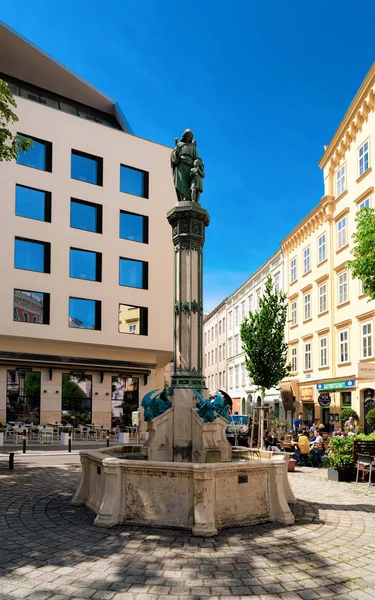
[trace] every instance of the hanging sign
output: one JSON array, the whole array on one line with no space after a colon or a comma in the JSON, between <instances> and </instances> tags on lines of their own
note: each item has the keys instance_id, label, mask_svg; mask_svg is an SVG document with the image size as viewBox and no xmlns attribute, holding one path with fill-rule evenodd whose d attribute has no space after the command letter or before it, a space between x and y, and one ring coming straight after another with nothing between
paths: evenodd
<instances>
[{"instance_id":1,"label":"hanging sign","mask_svg":"<svg viewBox=\"0 0 375 600\"><path fill-rule=\"evenodd\" d=\"M313 388L311 387L308 387L304 388L300 388L300 398L301 402L312 402L313 396Z\"/></svg>"},{"instance_id":2,"label":"hanging sign","mask_svg":"<svg viewBox=\"0 0 375 600\"><path fill-rule=\"evenodd\" d=\"M320 393L318 397L318 402L320 406L325 407L329 407L331 403L331 398L329 393Z\"/></svg>"}]
</instances>

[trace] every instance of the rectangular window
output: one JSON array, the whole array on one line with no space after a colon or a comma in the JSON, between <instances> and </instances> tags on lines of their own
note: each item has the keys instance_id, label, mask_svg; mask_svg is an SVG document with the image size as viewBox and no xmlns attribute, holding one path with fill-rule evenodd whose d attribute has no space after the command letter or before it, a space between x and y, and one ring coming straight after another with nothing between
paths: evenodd
<instances>
[{"instance_id":1,"label":"rectangular window","mask_svg":"<svg viewBox=\"0 0 375 600\"><path fill-rule=\"evenodd\" d=\"M260 306L260 300L261 292L261 288L260 288L256 290L255 302L256 306L255 305L255 310L258 310Z\"/></svg>"},{"instance_id":2,"label":"rectangular window","mask_svg":"<svg viewBox=\"0 0 375 600\"><path fill-rule=\"evenodd\" d=\"M290 262L290 282L292 283L297 280L297 260L295 256Z\"/></svg>"},{"instance_id":3,"label":"rectangular window","mask_svg":"<svg viewBox=\"0 0 375 600\"><path fill-rule=\"evenodd\" d=\"M92 422L92 375L88 375L85 373L80 373L75 375L70 373L62 373L62 391L61 406L62 414L69 414L75 416L78 421L86 417L88 422Z\"/></svg>"},{"instance_id":4,"label":"rectangular window","mask_svg":"<svg viewBox=\"0 0 375 600\"><path fill-rule=\"evenodd\" d=\"M217 340L218 332L218 327L216 323L215 328L215 337Z\"/></svg>"},{"instance_id":5,"label":"rectangular window","mask_svg":"<svg viewBox=\"0 0 375 600\"><path fill-rule=\"evenodd\" d=\"M359 167L358 168L359 172L359 176L363 175L368 169L369 167L369 144L367 140L359 149L358 152Z\"/></svg>"},{"instance_id":6,"label":"rectangular window","mask_svg":"<svg viewBox=\"0 0 375 600\"><path fill-rule=\"evenodd\" d=\"M239 309L238 305L235 309L235 325L238 326L239 324Z\"/></svg>"},{"instance_id":7,"label":"rectangular window","mask_svg":"<svg viewBox=\"0 0 375 600\"><path fill-rule=\"evenodd\" d=\"M231 330L232 328L232 312L229 312L228 317L228 329Z\"/></svg>"},{"instance_id":8,"label":"rectangular window","mask_svg":"<svg viewBox=\"0 0 375 600\"><path fill-rule=\"evenodd\" d=\"M226 325L226 320L224 316L223 319L223 333L227 332L226 331L226 327L225 329Z\"/></svg>"},{"instance_id":9,"label":"rectangular window","mask_svg":"<svg viewBox=\"0 0 375 600\"><path fill-rule=\"evenodd\" d=\"M229 388L232 389L233 387L233 368L230 368L229 371Z\"/></svg>"},{"instance_id":10,"label":"rectangular window","mask_svg":"<svg viewBox=\"0 0 375 600\"><path fill-rule=\"evenodd\" d=\"M361 296L365 294L365 292L363 282L362 280L359 280L359 295Z\"/></svg>"},{"instance_id":11,"label":"rectangular window","mask_svg":"<svg viewBox=\"0 0 375 600\"><path fill-rule=\"evenodd\" d=\"M50 324L50 295L51 294L26 290L14 289L13 318L14 321L40 324Z\"/></svg>"},{"instance_id":12,"label":"rectangular window","mask_svg":"<svg viewBox=\"0 0 375 600\"><path fill-rule=\"evenodd\" d=\"M336 171L336 197L339 197L346 189L346 172L345 165Z\"/></svg>"},{"instance_id":13,"label":"rectangular window","mask_svg":"<svg viewBox=\"0 0 375 600\"><path fill-rule=\"evenodd\" d=\"M74 248L70 248L70 270L69 274L71 278L76 278L94 281L101 282L102 278L102 254L97 252Z\"/></svg>"},{"instance_id":14,"label":"rectangular window","mask_svg":"<svg viewBox=\"0 0 375 600\"><path fill-rule=\"evenodd\" d=\"M309 272L311 268L310 259L310 247L308 247L304 249L303 258L304 256L304 274L305 274Z\"/></svg>"},{"instance_id":15,"label":"rectangular window","mask_svg":"<svg viewBox=\"0 0 375 600\"><path fill-rule=\"evenodd\" d=\"M14 267L18 269L21 269L46 273L50 273L50 262L51 246L49 242L44 242L23 238L16 237L15 240Z\"/></svg>"},{"instance_id":16,"label":"rectangular window","mask_svg":"<svg viewBox=\"0 0 375 600\"><path fill-rule=\"evenodd\" d=\"M208 329L208 335L207 333L208 337L208 344L210 344L210 329Z\"/></svg>"},{"instance_id":17,"label":"rectangular window","mask_svg":"<svg viewBox=\"0 0 375 600\"><path fill-rule=\"evenodd\" d=\"M212 349L211 354L211 363L213 367L214 364L214 352Z\"/></svg>"},{"instance_id":18,"label":"rectangular window","mask_svg":"<svg viewBox=\"0 0 375 600\"><path fill-rule=\"evenodd\" d=\"M235 345L235 354L236 356L239 352L239 335L236 335L234 339Z\"/></svg>"},{"instance_id":19,"label":"rectangular window","mask_svg":"<svg viewBox=\"0 0 375 600\"><path fill-rule=\"evenodd\" d=\"M214 339L214 327L212 327L211 330L211 338L213 342Z\"/></svg>"},{"instance_id":20,"label":"rectangular window","mask_svg":"<svg viewBox=\"0 0 375 600\"><path fill-rule=\"evenodd\" d=\"M226 345L227 344L223 343L223 360L225 360L226 356Z\"/></svg>"},{"instance_id":21,"label":"rectangular window","mask_svg":"<svg viewBox=\"0 0 375 600\"><path fill-rule=\"evenodd\" d=\"M348 330L344 330L339 332L339 361L340 363L344 363L349 361L349 347Z\"/></svg>"},{"instance_id":22,"label":"rectangular window","mask_svg":"<svg viewBox=\"0 0 375 600\"><path fill-rule=\"evenodd\" d=\"M235 369L235 388L237 389L239 386L239 366L236 366Z\"/></svg>"},{"instance_id":23,"label":"rectangular window","mask_svg":"<svg viewBox=\"0 0 375 600\"><path fill-rule=\"evenodd\" d=\"M245 363L242 363L241 368L241 382L242 386L245 386L246 384L246 368Z\"/></svg>"},{"instance_id":24,"label":"rectangular window","mask_svg":"<svg viewBox=\"0 0 375 600\"><path fill-rule=\"evenodd\" d=\"M19 155L16 160L17 164L49 172L52 172L52 143L31 136L26 134L18 134L24 137L29 138L33 140L33 146L29 148L26 152Z\"/></svg>"},{"instance_id":25,"label":"rectangular window","mask_svg":"<svg viewBox=\"0 0 375 600\"><path fill-rule=\"evenodd\" d=\"M99 157L75 150L72 150L71 159L71 178L99 186L103 186L103 159Z\"/></svg>"},{"instance_id":26,"label":"rectangular window","mask_svg":"<svg viewBox=\"0 0 375 600\"><path fill-rule=\"evenodd\" d=\"M291 325L293 326L297 324L297 301L293 301L291 304Z\"/></svg>"},{"instance_id":27,"label":"rectangular window","mask_svg":"<svg viewBox=\"0 0 375 600\"><path fill-rule=\"evenodd\" d=\"M241 304L241 323L245 318L245 302L244 300Z\"/></svg>"},{"instance_id":28,"label":"rectangular window","mask_svg":"<svg viewBox=\"0 0 375 600\"><path fill-rule=\"evenodd\" d=\"M92 203L77 199L71 198L70 209L70 227L83 230L102 234L102 205Z\"/></svg>"},{"instance_id":29,"label":"rectangular window","mask_svg":"<svg viewBox=\"0 0 375 600\"><path fill-rule=\"evenodd\" d=\"M343 303L348 301L348 274L346 271L338 275L338 303L339 305Z\"/></svg>"},{"instance_id":30,"label":"rectangular window","mask_svg":"<svg viewBox=\"0 0 375 600\"><path fill-rule=\"evenodd\" d=\"M311 353L311 342L308 342L304 344L304 370L311 370L312 366Z\"/></svg>"},{"instance_id":31,"label":"rectangular window","mask_svg":"<svg viewBox=\"0 0 375 600\"><path fill-rule=\"evenodd\" d=\"M219 385L220 389L222 385L222 374L223 373L219 372Z\"/></svg>"},{"instance_id":32,"label":"rectangular window","mask_svg":"<svg viewBox=\"0 0 375 600\"><path fill-rule=\"evenodd\" d=\"M123 165L120 165L120 191L129 194L140 197L147 198L149 197L149 173L145 171L138 169Z\"/></svg>"},{"instance_id":33,"label":"rectangular window","mask_svg":"<svg viewBox=\"0 0 375 600\"><path fill-rule=\"evenodd\" d=\"M327 255L326 254L326 234L324 234L318 238L318 263L320 263L326 260Z\"/></svg>"},{"instance_id":34,"label":"rectangular window","mask_svg":"<svg viewBox=\"0 0 375 600\"><path fill-rule=\"evenodd\" d=\"M368 198L359 204L359 208L360 210L366 208L370 208L370 198Z\"/></svg>"},{"instance_id":35,"label":"rectangular window","mask_svg":"<svg viewBox=\"0 0 375 600\"><path fill-rule=\"evenodd\" d=\"M304 319L305 321L311 318L311 294L309 293L304 296Z\"/></svg>"},{"instance_id":36,"label":"rectangular window","mask_svg":"<svg viewBox=\"0 0 375 600\"><path fill-rule=\"evenodd\" d=\"M219 349L219 361L223 360L222 359L222 347L220 344Z\"/></svg>"},{"instance_id":37,"label":"rectangular window","mask_svg":"<svg viewBox=\"0 0 375 600\"><path fill-rule=\"evenodd\" d=\"M229 359L232 355L232 339L231 337L228 341L228 357Z\"/></svg>"},{"instance_id":38,"label":"rectangular window","mask_svg":"<svg viewBox=\"0 0 375 600\"><path fill-rule=\"evenodd\" d=\"M324 284L319 287L319 313L321 313L326 312L327 308L327 286L328 285Z\"/></svg>"},{"instance_id":39,"label":"rectangular window","mask_svg":"<svg viewBox=\"0 0 375 600\"><path fill-rule=\"evenodd\" d=\"M226 373L224 370L222 373L222 384L224 389L225 389L226 381Z\"/></svg>"},{"instance_id":40,"label":"rectangular window","mask_svg":"<svg viewBox=\"0 0 375 600\"><path fill-rule=\"evenodd\" d=\"M208 363L207 352L205 355L205 367L207 368L208 367Z\"/></svg>"},{"instance_id":41,"label":"rectangular window","mask_svg":"<svg viewBox=\"0 0 375 600\"><path fill-rule=\"evenodd\" d=\"M122 286L144 289L148 289L148 262L125 258L120 258L119 265L120 265L119 276L119 284Z\"/></svg>"},{"instance_id":42,"label":"rectangular window","mask_svg":"<svg viewBox=\"0 0 375 600\"><path fill-rule=\"evenodd\" d=\"M296 373L297 371L297 347L295 346L291 348L291 369L293 373Z\"/></svg>"},{"instance_id":43,"label":"rectangular window","mask_svg":"<svg viewBox=\"0 0 375 600\"><path fill-rule=\"evenodd\" d=\"M148 216L141 215L134 213L124 211L120 211L120 238L143 243L148 243L148 238L149 220Z\"/></svg>"},{"instance_id":44,"label":"rectangular window","mask_svg":"<svg viewBox=\"0 0 375 600\"><path fill-rule=\"evenodd\" d=\"M275 291L280 291L280 274L276 274L274 278L274 285Z\"/></svg>"},{"instance_id":45,"label":"rectangular window","mask_svg":"<svg viewBox=\"0 0 375 600\"><path fill-rule=\"evenodd\" d=\"M215 365L217 362L217 348L215 348Z\"/></svg>"},{"instance_id":46,"label":"rectangular window","mask_svg":"<svg viewBox=\"0 0 375 600\"><path fill-rule=\"evenodd\" d=\"M220 319L219 324L219 335L221 335L222 329L222 323Z\"/></svg>"},{"instance_id":47,"label":"rectangular window","mask_svg":"<svg viewBox=\"0 0 375 600\"><path fill-rule=\"evenodd\" d=\"M69 297L69 327L93 330L101 330L101 302L96 300L86 299L73 297Z\"/></svg>"},{"instance_id":48,"label":"rectangular window","mask_svg":"<svg viewBox=\"0 0 375 600\"><path fill-rule=\"evenodd\" d=\"M347 243L347 222L346 217L343 217L337 224L337 248L338 250L344 247Z\"/></svg>"},{"instance_id":49,"label":"rectangular window","mask_svg":"<svg viewBox=\"0 0 375 600\"><path fill-rule=\"evenodd\" d=\"M320 367L324 367L328 366L328 338L326 337L320 337L319 340L320 361Z\"/></svg>"},{"instance_id":50,"label":"rectangular window","mask_svg":"<svg viewBox=\"0 0 375 600\"><path fill-rule=\"evenodd\" d=\"M37 189L17 184L16 187L16 215L19 216L42 221L51 222L51 193Z\"/></svg>"},{"instance_id":51,"label":"rectangular window","mask_svg":"<svg viewBox=\"0 0 375 600\"><path fill-rule=\"evenodd\" d=\"M248 302L249 312L253 310L253 295L250 295L248 298Z\"/></svg>"},{"instance_id":52,"label":"rectangular window","mask_svg":"<svg viewBox=\"0 0 375 600\"><path fill-rule=\"evenodd\" d=\"M372 348L372 323L366 323L361 326L362 332L362 358L368 358L372 357L373 353Z\"/></svg>"},{"instance_id":53,"label":"rectangular window","mask_svg":"<svg viewBox=\"0 0 375 600\"><path fill-rule=\"evenodd\" d=\"M210 357L211 355L209 351L208 354L208 366L209 368L211 364Z\"/></svg>"},{"instance_id":54,"label":"rectangular window","mask_svg":"<svg viewBox=\"0 0 375 600\"><path fill-rule=\"evenodd\" d=\"M123 304L119 304L119 333L127 333L135 335L148 335L148 308Z\"/></svg>"}]
</instances>

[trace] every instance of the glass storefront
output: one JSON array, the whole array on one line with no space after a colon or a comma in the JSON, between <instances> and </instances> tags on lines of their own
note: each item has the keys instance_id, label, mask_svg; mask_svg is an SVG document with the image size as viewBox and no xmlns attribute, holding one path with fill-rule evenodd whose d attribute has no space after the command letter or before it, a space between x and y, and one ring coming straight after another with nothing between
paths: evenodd
<instances>
[{"instance_id":1,"label":"glass storefront","mask_svg":"<svg viewBox=\"0 0 375 600\"><path fill-rule=\"evenodd\" d=\"M84 373L79 373L75 374L69 373L62 373L62 421L74 421L91 423L92 413L92 376Z\"/></svg>"},{"instance_id":2,"label":"glass storefront","mask_svg":"<svg viewBox=\"0 0 375 600\"><path fill-rule=\"evenodd\" d=\"M132 425L132 412L138 410L139 404L139 382L138 378L125 378L121 376L112 376L112 427L123 426L128 426Z\"/></svg>"},{"instance_id":3,"label":"glass storefront","mask_svg":"<svg viewBox=\"0 0 375 600\"><path fill-rule=\"evenodd\" d=\"M36 371L29 372L17 370L7 370L7 394L6 417L6 422L13 422L17 421L36 424L40 424L40 403L41 381L41 373Z\"/></svg>"}]
</instances>

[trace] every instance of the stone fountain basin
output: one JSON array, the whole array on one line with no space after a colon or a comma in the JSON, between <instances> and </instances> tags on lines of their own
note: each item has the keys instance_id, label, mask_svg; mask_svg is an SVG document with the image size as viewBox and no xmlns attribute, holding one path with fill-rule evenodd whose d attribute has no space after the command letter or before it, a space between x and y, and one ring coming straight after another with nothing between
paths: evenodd
<instances>
[{"instance_id":1,"label":"stone fountain basin","mask_svg":"<svg viewBox=\"0 0 375 600\"><path fill-rule=\"evenodd\" d=\"M240 462L211 463L207 464L130 460L107 456L111 454L121 454L127 451L122 445L106 449L81 451L82 478L72 503L76 505L84 505L96 513L95 525L109 527L124 523L161 527L168 527L191 530L194 535L209 537L217 534L219 529L232 526L245 526L271 521L287 524L294 524L294 518L287 502L295 501L289 486L287 470L288 455Z\"/></svg>"}]
</instances>

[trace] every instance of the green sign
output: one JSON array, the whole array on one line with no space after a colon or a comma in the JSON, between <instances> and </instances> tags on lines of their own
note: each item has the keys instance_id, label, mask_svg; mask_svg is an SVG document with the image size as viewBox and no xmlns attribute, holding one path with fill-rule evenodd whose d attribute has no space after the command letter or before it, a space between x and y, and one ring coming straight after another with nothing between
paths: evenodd
<instances>
[{"instance_id":1,"label":"green sign","mask_svg":"<svg viewBox=\"0 0 375 600\"><path fill-rule=\"evenodd\" d=\"M320 391L336 390L343 389L350 389L355 387L355 381L353 380L347 380L345 381L334 382L328 383L321 383L316 385L317 390Z\"/></svg>"}]
</instances>

